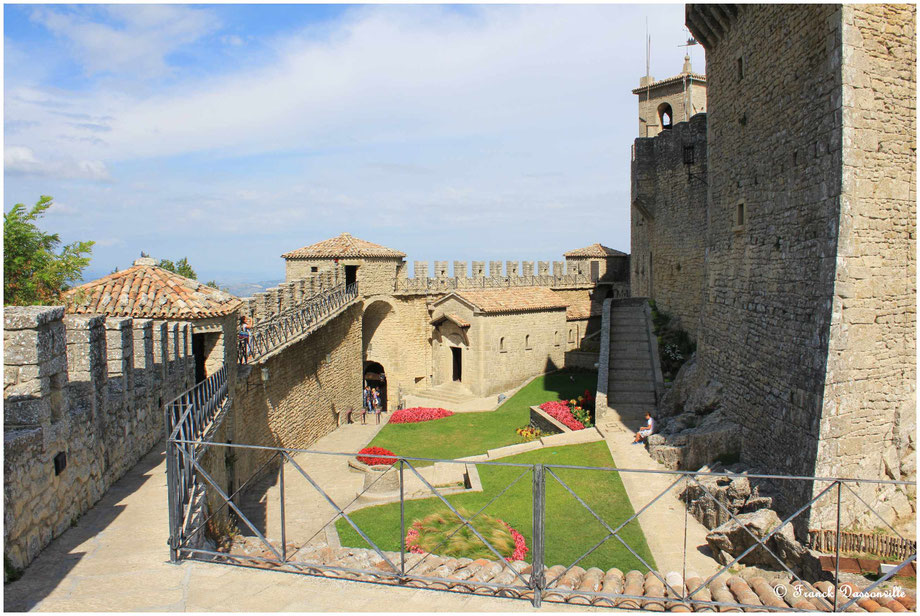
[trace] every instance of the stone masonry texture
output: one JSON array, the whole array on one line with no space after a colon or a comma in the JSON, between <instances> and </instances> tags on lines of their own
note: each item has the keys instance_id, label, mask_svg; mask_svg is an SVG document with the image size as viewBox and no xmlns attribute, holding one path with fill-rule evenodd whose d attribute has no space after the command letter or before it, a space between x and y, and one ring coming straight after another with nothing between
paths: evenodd
<instances>
[{"instance_id":1,"label":"stone masonry texture","mask_svg":"<svg viewBox=\"0 0 920 616\"><path fill-rule=\"evenodd\" d=\"M9 564L20 569L30 563L39 551L100 499L103 493L163 437L164 427L158 398L179 393L165 375L188 372L189 356L178 348L166 367L162 365L167 343L162 334L163 322L64 314L63 307L9 307L4 308L4 554Z\"/></svg>"}]
</instances>

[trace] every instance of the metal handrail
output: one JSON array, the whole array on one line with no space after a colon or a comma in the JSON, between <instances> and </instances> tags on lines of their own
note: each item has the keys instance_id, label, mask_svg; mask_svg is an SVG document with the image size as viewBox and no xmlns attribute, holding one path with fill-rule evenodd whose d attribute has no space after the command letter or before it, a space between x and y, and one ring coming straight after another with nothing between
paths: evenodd
<instances>
[{"instance_id":1,"label":"metal handrail","mask_svg":"<svg viewBox=\"0 0 920 616\"><path fill-rule=\"evenodd\" d=\"M191 446L199 443L177 439L168 442L170 452L180 464L188 464L201 476L200 485L218 496L218 510L209 509L210 516L204 521L199 520L196 530L188 533L180 515L170 515L170 534L173 560L200 557L220 562L228 559L227 555L190 544L190 540L224 507L229 507L243 525L248 526L266 550L264 554L254 558L257 567L267 564L291 572L311 575L318 571L346 572L388 583L404 584L411 581L438 582L461 592L479 592L478 588L488 588L503 596L530 600L537 607L544 601L567 601L576 594L602 600L615 607L625 600L637 601L637 609L652 600L664 606L681 605L689 609L733 608L750 609L751 605L699 595L714 579L757 548L772 556L791 578L793 586L799 584L811 591L815 590L785 564L767 543L771 538L824 496L836 490L838 537L835 547L838 564L833 573L835 589L840 587L839 543L841 487L850 490L849 484L867 482L880 484L916 486L916 482L773 475L740 475L724 472L664 471L566 465L527 464L493 461L472 462L476 465L493 465L520 469L515 478L472 515L462 513L416 469L410 459L469 465L471 461L422 458L394 455L379 456L393 459L399 475L400 537L399 560L376 544L358 525L351 515L351 506L382 477L383 473L346 505L339 505L292 455L300 452L354 457L352 452L322 452L303 449L207 442L202 446L209 447L271 451L272 457L231 495L227 493L202 466L203 462ZM754 543L714 574L692 588L678 583L675 588L662 572L654 570L620 534L621 530L682 484L694 483L737 523L737 516L696 480L706 476L737 476L816 481L826 480L829 484L762 538L744 528ZM410 566L407 562L405 502L411 498L405 494L403 472L406 467L427 490L458 517L464 527L477 537L513 575L491 581L446 577L421 565L425 559L438 552L437 547ZM285 467L287 463L335 510L335 515L303 545L308 544L330 524L341 518L362 538L381 560L381 564L365 569L349 564L342 566L289 557L285 528ZM610 524L559 476L557 469L613 471L623 473L653 473L671 476L675 481L625 520ZM533 505L532 564L528 575L512 567L473 526L471 522L529 474L532 478ZM550 477L577 501L607 532L606 536L561 571L555 570L550 579L544 557L546 493L546 481ZM599 591L567 587L561 581L566 574L611 538L617 540L656 577L666 593L661 596L627 594L623 588ZM279 471L281 508L281 543L269 540L237 505L237 496L268 463L281 460ZM835 596L819 600L826 611L845 611L856 599ZM916 559L915 549L900 565L866 590L871 590ZM799 611L790 606L757 605L759 611ZM233 559L250 559L248 555L234 554ZM175 490L176 480L170 479L170 491ZM879 515L869 504L862 501L870 511ZM450 539L450 535L441 540L442 545ZM685 562L682 577L687 575Z\"/></svg>"},{"instance_id":2,"label":"metal handrail","mask_svg":"<svg viewBox=\"0 0 920 616\"><path fill-rule=\"evenodd\" d=\"M358 285L356 281L350 285L340 284L331 289L320 292L296 307L274 315L254 326L247 341L241 341L239 358L241 362L256 360L275 350L286 343L312 331L323 320L340 312L358 298Z\"/></svg>"}]
</instances>

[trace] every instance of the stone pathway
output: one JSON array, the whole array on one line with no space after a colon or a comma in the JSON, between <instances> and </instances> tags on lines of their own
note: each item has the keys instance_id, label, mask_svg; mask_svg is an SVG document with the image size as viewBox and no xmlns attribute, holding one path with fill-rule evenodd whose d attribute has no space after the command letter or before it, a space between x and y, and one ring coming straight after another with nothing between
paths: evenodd
<instances>
[{"instance_id":1,"label":"stone pathway","mask_svg":"<svg viewBox=\"0 0 920 616\"><path fill-rule=\"evenodd\" d=\"M165 458L162 442L109 490L100 502L38 556L19 581L4 585L4 611L236 611L464 612L535 611L526 601L410 588L398 588L350 581L280 573L272 571L188 561L175 565L168 562ZM357 438L355 429L333 432L333 440ZM552 605L551 610L585 610L580 606ZM363 433L369 436L375 426Z\"/></svg>"},{"instance_id":2,"label":"stone pathway","mask_svg":"<svg viewBox=\"0 0 920 616\"><path fill-rule=\"evenodd\" d=\"M684 527L686 522L687 533L686 570L707 577L719 570L720 566L711 556L705 538L708 530L692 516L686 515L686 509L678 498L683 488L683 483L674 488L639 516L638 520L659 569L663 571L684 571ZM614 463L618 468L648 470L665 470L663 466L652 458L644 446L631 444L635 432L644 420L619 420L613 412L607 423L597 427L604 435ZM635 511L647 504L677 479L677 475L620 472L620 476Z\"/></svg>"}]
</instances>

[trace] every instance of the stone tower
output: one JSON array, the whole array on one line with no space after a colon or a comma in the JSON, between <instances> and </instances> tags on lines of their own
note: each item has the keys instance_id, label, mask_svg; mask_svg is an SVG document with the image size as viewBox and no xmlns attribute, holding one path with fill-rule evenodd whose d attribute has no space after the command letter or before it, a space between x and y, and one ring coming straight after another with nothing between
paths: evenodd
<instances>
[{"instance_id":1,"label":"stone tower","mask_svg":"<svg viewBox=\"0 0 920 616\"><path fill-rule=\"evenodd\" d=\"M679 122L688 121L694 114L706 112L706 75L693 73L689 55L685 55L683 69L679 75L656 82L651 75L641 76L639 87L631 91L638 96L639 112L639 137L654 137L662 131Z\"/></svg>"}]
</instances>

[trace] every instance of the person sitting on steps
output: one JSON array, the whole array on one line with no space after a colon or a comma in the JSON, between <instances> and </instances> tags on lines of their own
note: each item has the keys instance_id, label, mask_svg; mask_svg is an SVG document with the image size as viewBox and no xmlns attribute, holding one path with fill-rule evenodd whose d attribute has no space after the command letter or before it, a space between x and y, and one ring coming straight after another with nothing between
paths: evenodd
<instances>
[{"instance_id":1,"label":"person sitting on steps","mask_svg":"<svg viewBox=\"0 0 920 616\"><path fill-rule=\"evenodd\" d=\"M651 416L650 413L646 412L645 417L647 425L643 426L639 431L635 433L633 444L639 444L645 441L649 435L653 434L654 428L654 421Z\"/></svg>"}]
</instances>

